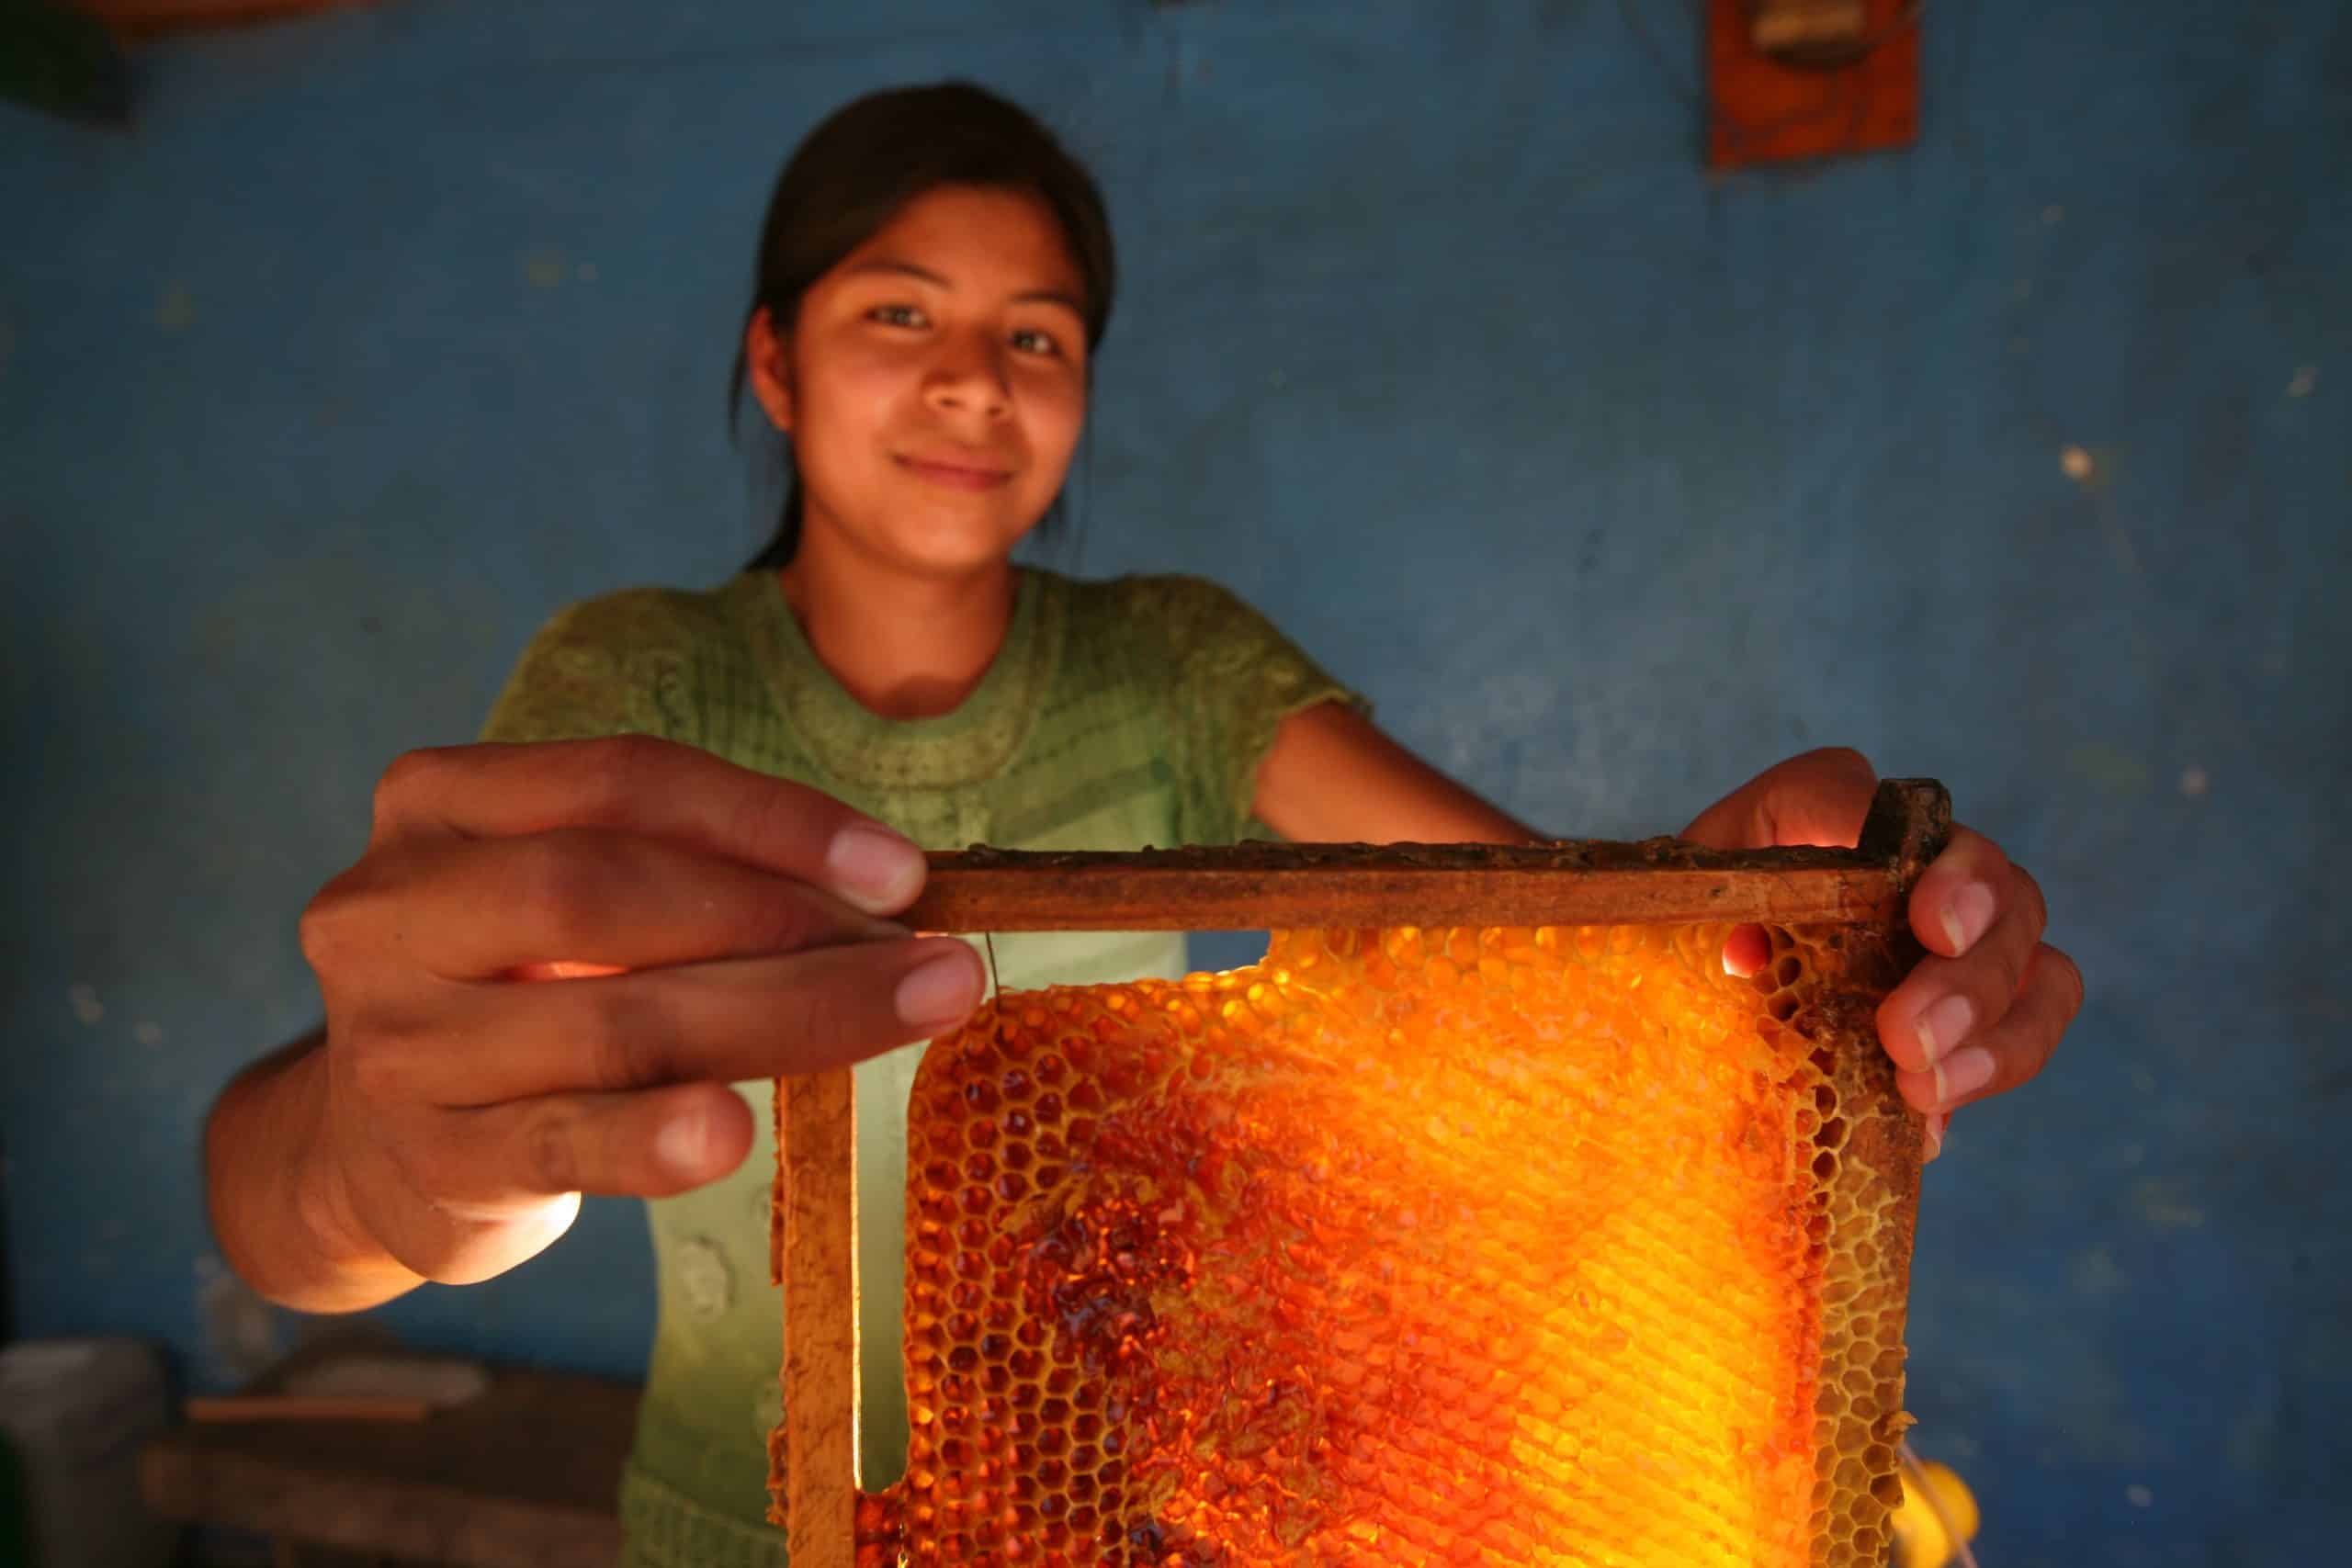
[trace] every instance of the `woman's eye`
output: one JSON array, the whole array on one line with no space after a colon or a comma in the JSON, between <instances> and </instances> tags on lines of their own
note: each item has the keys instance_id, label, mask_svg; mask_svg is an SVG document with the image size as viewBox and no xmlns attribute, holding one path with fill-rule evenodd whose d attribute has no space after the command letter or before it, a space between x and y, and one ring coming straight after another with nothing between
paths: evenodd
<instances>
[{"instance_id":1,"label":"woman's eye","mask_svg":"<svg viewBox=\"0 0 2352 1568\"><path fill-rule=\"evenodd\" d=\"M1059 344L1051 333L1035 329L1024 329L1012 334L1012 344L1022 353L1052 355L1059 354Z\"/></svg>"},{"instance_id":2,"label":"woman's eye","mask_svg":"<svg viewBox=\"0 0 2352 1568\"><path fill-rule=\"evenodd\" d=\"M920 310L912 307L899 305L878 306L868 311L868 318L882 324L897 327L913 328L925 325L925 319Z\"/></svg>"}]
</instances>

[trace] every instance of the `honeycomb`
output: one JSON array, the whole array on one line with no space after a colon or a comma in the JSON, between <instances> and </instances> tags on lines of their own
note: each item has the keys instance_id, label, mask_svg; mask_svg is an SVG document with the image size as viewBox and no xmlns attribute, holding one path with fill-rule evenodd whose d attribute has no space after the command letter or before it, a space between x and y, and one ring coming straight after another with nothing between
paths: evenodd
<instances>
[{"instance_id":1,"label":"honeycomb","mask_svg":"<svg viewBox=\"0 0 2352 1568\"><path fill-rule=\"evenodd\" d=\"M905 1369L913 1431L904 1479L859 1503L857 1562L866 1565L1555 1564L1747 1568L1884 1562L1902 1427L1902 1327L1920 1144L1868 1021L1890 973L1882 933L1848 926L1772 931L1772 960L1749 980L1724 974L1724 926L1283 931L1254 967L1170 981L1007 994L928 1053L910 1108Z\"/></svg>"}]
</instances>

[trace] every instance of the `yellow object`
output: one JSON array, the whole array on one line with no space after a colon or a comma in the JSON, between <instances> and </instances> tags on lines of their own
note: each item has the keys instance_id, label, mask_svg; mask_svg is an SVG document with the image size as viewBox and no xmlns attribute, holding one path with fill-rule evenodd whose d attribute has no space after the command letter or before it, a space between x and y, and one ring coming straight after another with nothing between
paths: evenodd
<instances>
[{"instance_id":1,"label":"yellow object","mask_svg":"<svg viewBox=\"0 0 2352 1568\"><path fill-rule=\"evenodd\" d=\"M1958 1543L1973 1540L1981 1523L1977 1502L1961 1478L1946 1465L1936 1461L1917 1461L1904 1470L1904 1500L1893 1517L1897 1568L1945 1568L1960 1554Z\"/></svg>"},{"instance_id":2,"label":"yellow object","mask_svg":"<svg viewBox=\"0 0 2352 1568\"><path fill-rule=\"evenodd\" d=\"M860 1559L930 1564L1463 1564L1510 1568L1605 1562L1626 1568L1877 1568L1886 1559L1901 1428L1902 1330L1919 1143L1866 1023L1883 975L1863 933L1773 931L1773 955L1752 981L1723 974L1724 926L1285 931L1259 965L1217 976L1006 995L928 1053L910 1105L906 1367L913 1432L906 1479L860 1509Z\"/></svg>"}]
</instances>

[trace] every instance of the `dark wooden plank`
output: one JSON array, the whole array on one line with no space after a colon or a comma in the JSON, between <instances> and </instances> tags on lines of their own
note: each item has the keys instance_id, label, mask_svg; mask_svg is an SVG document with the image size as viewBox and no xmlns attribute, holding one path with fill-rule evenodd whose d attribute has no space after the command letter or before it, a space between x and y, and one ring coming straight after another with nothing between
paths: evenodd
<instances>
[{"instance_id":1,"label":"dark wooden plank","mask_svg":"<svg viewBox=\"0 0 2352 1568\"><path fill-rule=\"evenodd\" d=\"M183 1403L183 1416L191 1422L212 1423L277 1421L307 1423L356 1421L415 1422L429 1418L434 1407L430 1400L420 1397L384 1395L347 1395L311 1396L281 1394L253 1394L219 1397L191 1397Z\"/></svg>"},{"instance_id":2,"label":"dark wooden plank","mask_svg":"<svg viewBox=\"0 0 2352 1568\"><path fill-rule=\"evenodd\" d=\"M633 1434L638 1390L632 1385L556 1373L500 1369L481 1398L413 1423L330 1421L198 1424L178 1427L152 1442L141 1455L141 1484L150 1505L165 1517L237 1528L338 1549L478 1568L541 1568L614 1562L619 1549L616 1491Z\"/></svg>"}]
</instances>

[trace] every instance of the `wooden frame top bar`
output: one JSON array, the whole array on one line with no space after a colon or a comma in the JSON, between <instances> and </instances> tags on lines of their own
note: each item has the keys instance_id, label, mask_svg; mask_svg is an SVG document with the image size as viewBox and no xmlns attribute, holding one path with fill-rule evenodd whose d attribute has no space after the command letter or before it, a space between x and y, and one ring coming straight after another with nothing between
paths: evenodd
<instances>
[{"instance_id":1,"label":"wooden frame top bar","mask_svg":"<svg viewBox=\"0 0 2352 1568\"><path fill-rule=\"evenodd\" d=\"M1715 852L1668 838L1631 843L1577 840L1536 846L1267 844L1115 852L973 850L932 853L926 890L901 919L919 930L956 932L1070 930L1246 930L1328 927L1740 922L1891 922L1901 902L1905 847L1949 831L1950 799L1935 781L1891 780L1882 783L1860 848Z\"/></svg>"}]
</instances>

